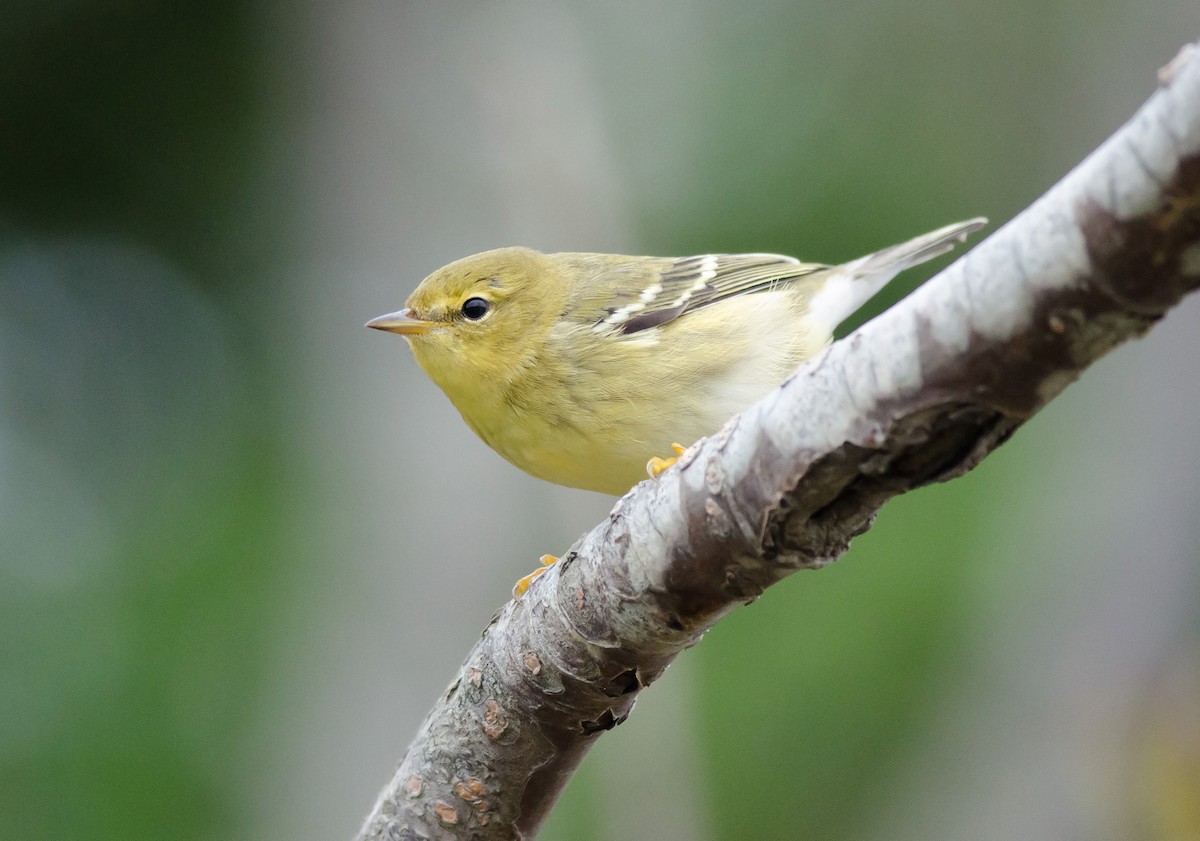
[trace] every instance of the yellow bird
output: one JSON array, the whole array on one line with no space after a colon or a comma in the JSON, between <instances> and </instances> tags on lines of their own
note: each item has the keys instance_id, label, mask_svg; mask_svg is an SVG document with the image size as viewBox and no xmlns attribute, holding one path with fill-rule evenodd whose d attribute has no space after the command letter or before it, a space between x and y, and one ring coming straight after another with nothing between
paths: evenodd
<instances>
[{"instance_id":1,"label":"yellow bird","mask_svg":"<svg viewBox=\"0 0 1200 841\"><path fill-rule=\"evenodd\" d=\"M836 267L773 254L707 254L678 259L579 253L546 254L520 246L489 251L451 263L428 276L409 297L404 309L369 321L367 326L404 335L419 365L447 395L471 429L508 461L535 477L568 486L619 495L646 476L647 457L680 442L689 446L778 386L798 365L831 342L834 329L901 271L945 253L987 222L983 218L957 223Z\"/></svg>"}]
</instances>

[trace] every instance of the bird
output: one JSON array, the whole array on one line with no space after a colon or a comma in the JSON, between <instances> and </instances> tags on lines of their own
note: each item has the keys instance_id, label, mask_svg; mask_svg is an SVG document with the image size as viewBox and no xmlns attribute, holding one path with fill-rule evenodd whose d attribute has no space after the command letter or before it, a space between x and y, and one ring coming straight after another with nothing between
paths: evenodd
<instances>
[{"instance_id":1,"label":"bird","mask_svg":"<svg viewBox=\"0 0 1200 841\"><path fill-rule=\"evenodd\" d=\"M901 271L945 253L987 224L981 217L946 226L841 265L806 262L775 253L705 254L679 258L580 253L544 253L525 247L499 248L457 260L430 274L413 291L401 309L368 321L366 327L403 335L419 365L453 403L469 427L497 453L532 476L562 485L621 496L647 475L647 457L673 449L676 455L776 388L798 365L830 344L836 328ZM675 459L653 459L649 473L656 476Z\"/></svg>"}]
</instances>

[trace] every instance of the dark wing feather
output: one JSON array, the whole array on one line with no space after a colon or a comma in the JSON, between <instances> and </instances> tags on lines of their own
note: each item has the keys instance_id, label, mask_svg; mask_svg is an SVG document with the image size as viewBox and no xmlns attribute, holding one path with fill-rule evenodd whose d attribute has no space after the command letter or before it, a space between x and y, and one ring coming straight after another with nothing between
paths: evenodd
<instances>
[{"instance_id":1,"label":"dark wing feather","mask_svg":"<svg viewBox=\"0 0 1200 841\"><path fill-rule=\"evenodd\" d=\"M664 324L686 313L737 295L769 290L778 284L829 268L825 264L802 263L790 257L772 254L725 254L721 255L699 255L666 262L664 268L642 288L619 295L606 308L608 313L595 324L596 329L614 328L623 333L630 334Z\"/></svg>"}]
</instances>

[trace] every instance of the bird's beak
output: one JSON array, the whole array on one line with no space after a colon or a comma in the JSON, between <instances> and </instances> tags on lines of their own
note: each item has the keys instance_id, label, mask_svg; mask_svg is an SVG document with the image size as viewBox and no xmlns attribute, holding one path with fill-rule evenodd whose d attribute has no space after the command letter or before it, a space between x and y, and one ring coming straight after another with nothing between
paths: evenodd
<instances>
[{"instance_id":1,"label":"bird's beak","mask_svg":"<svg viewBox=\"0 0 1200 841\"><path fill-rule=\"evenodd\" d=\"M422 319L414 318L412 308L406 308L399 311L375 318L367 322L365 326L371 328L403 335L420 335L438 327L444 326L442 322L420 320Z\"/></svg>"}]
</instances>

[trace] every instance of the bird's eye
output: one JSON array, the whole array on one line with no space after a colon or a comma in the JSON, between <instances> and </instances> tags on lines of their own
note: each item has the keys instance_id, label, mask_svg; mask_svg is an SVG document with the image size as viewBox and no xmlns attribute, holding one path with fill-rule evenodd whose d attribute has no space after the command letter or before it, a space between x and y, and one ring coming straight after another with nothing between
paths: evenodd
<instances>
[{"instance_id":1,"label":"bird's eye","mask_svg":"<svg viewBox=\"0 0 1200 841\"><path fill-rule=\"evenodd\" d=\"M464 317L470 320L477 321L483 318L488 312L490 308L490 304L485 299L477 297L467 299L462 305L461 310Z\"/></svg>"}]
</instances>

